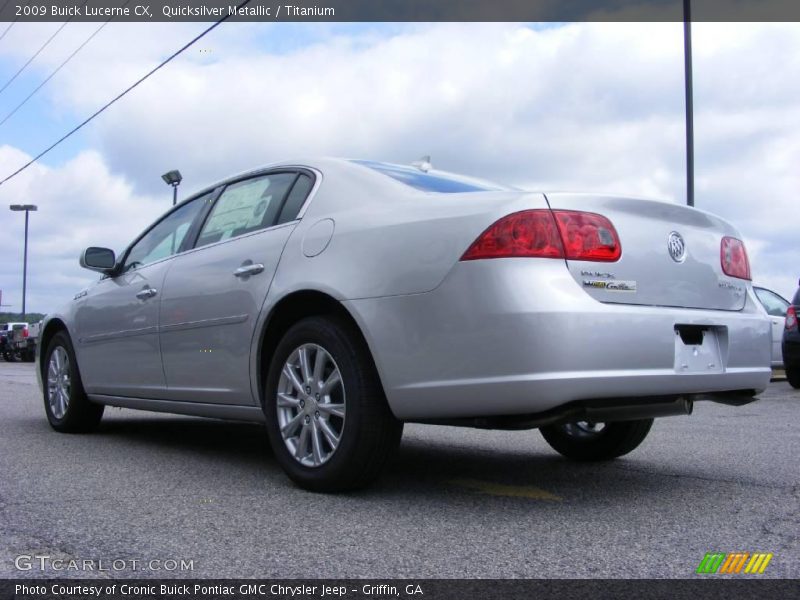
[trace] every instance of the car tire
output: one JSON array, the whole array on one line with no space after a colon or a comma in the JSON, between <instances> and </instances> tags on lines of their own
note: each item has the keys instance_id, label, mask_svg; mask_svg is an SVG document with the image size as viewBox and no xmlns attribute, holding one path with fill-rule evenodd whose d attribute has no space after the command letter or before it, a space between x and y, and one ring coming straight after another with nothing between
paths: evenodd
<instances>
[{"instance_id":1,"label":"car tire","mask_svg":"<svg viewBox=\"0 0 800 600\"><path fill-rule=\"evenodd\" d=\"M266 376L264 404L269 440L277 461L291 479L300 487L315 492L340 492L364 487L376 479L400 442L403 426L391 413L370 354L360 334L353 325L343 319L328 316L306 318L292 326L278 343Z\"/></svg>"},{"instance_id":2,"label":"car tire","mask_svg":"<svg viewBox=\"0 0 800 600\"><path fill-rule=\"evenodd\" d=\"M552 448L569 459L580 461L600 461L613 459L629 453L639 446L647 436L653 423L653 419L604 423L595 423L581 422L550 426L540 428L541 434Z\"/></svg>"},{"instance_id":3,"label":"car tire","mask_svg":"<svg viewBox=\"0 0 800 600\"><path fill-rule=\"evenodd\" d=\"M43 395L46 415L51 426L59 432L72 433L85 433L94 430L101 420L105 406L90 402L84 390L74 351L68 334L63 330L54 335L49 344L42 367Z\"/></svg>"},{"instance_id":4,"label":"car tire","mask_svg":"<svg viewBox=\"0 0 800 600\"><path fill-rule=\"evenodd\" d=\"M800 365L789 366L788 363L785 368L785 371L788 382L794 389L800 389Z\"/></svg>"}]
</instances>

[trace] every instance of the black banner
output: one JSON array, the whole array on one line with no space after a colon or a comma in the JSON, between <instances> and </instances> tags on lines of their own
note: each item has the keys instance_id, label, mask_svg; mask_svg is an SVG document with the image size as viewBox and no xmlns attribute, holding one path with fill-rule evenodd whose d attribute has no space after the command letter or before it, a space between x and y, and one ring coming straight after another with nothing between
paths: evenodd
<instances>
[{"instance_id":1,"label":"black banner","mask_svg":"<svg viewBox=\"0 0 800 600\"><path fill-rule=\"evenodd\" d=\"M9 0L0 13L0 21L105 21L111 19L122 22L217 21L224 18L231 21L345 22L490 22L639 21L682 21L684 17L684 0L287 0L74 0ZM693 21L800 21L800 3L795 0L691 0L691 17Z\"/></svg>"},{"instance_id":2,"label":"black banner","mask_svg":"<svg viewBox=\"0 0 800 600\"><path fill-rule=\"evenodd\" d=\"M339 600L387 600L392 598L430 600L466 600L470 599L523 600L625 598L664 600L697 600L780 599L797 597L798 581L742 577L738 579L710 576L684 580L317 580L151 580L145 579L43 580L0 580L0 591L4 600L63 600L96 599L133 600L207 600L217 599L238 600L263 599L280 600Z\"/></svg>"}]
</instances>

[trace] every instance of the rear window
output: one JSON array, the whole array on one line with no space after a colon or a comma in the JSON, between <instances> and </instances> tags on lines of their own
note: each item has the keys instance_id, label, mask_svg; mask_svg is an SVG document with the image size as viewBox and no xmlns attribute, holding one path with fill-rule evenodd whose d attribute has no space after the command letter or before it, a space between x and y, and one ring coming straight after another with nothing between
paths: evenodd
<instances>
[{"instance_id":1,"label":"rear window","mask_svg":"<svg viewBox=\"0 0 800 600\"><path fill-rule=\"evenodd\" d=\"M433 172L425 172L413 167L402 165L363 160L353 160L352 162L372 169L418 190L426 192L447 193L481 192L492 191L508 191L514 189L509 187L494 183L439 171Z\"/></svg>"}]
</instances>

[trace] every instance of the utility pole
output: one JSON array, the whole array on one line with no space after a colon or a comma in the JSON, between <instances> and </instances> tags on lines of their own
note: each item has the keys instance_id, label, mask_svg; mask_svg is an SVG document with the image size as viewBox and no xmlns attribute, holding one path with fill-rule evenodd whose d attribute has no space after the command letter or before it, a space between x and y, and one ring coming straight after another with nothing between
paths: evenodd
<instances>
[{"instance_id":1,"label":"utility pole","mask_svg":"<svg viewBox=\"0 0 800 600\"><path fill-rule=\"evenodd\" d=\"M691 21L691 0L683 0L684 26L685 92L686 127L686 170L687 206L694 206L694 157L693 134L693 89L692 66Z\"/></svg>"}]
</instances>

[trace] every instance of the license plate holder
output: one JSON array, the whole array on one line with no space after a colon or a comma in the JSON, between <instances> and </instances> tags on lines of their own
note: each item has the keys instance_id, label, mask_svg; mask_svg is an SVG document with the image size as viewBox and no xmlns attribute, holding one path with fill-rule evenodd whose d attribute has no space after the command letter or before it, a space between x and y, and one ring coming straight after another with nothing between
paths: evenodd
<instances>
[{"instance_id":1,"label":"license plate holder","mask_svg":"<svg viewBox=\"0 0 800 600\"><path fill-rule=\"evenodd\" d=\"M674 368L679 373L715 373L723 371L721 356L719 335L714 327L691 326L675 325L675 357Z\"/></svg>"}]
</instances>

